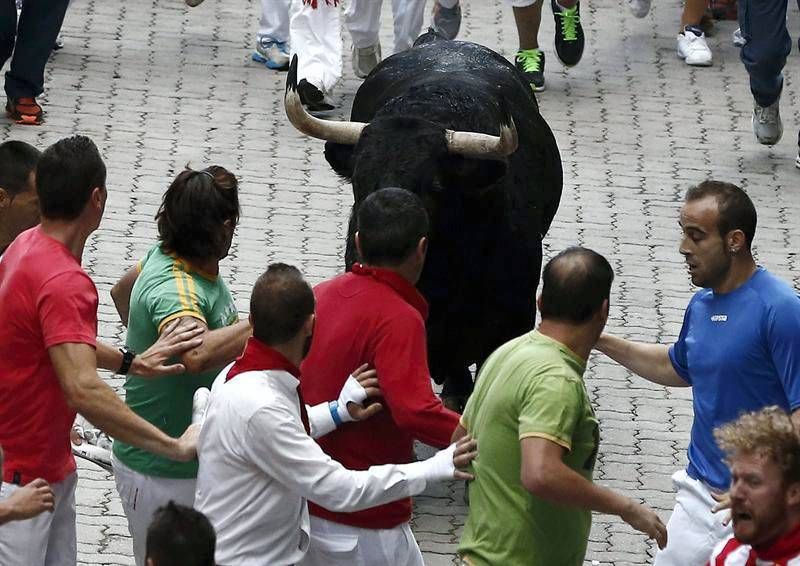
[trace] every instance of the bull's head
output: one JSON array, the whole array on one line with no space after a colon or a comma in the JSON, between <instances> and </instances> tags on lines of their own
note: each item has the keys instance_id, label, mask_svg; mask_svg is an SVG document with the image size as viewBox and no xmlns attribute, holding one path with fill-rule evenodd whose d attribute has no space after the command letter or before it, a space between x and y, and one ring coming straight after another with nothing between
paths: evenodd
<instances>
[{"instance_id":1,"label":"bull's head","mask_svg":"<svg viewBox=\"0 0 800 566\"><path fill-rule=\"evenodd\" d=\"M360 122L340 122L317 119L305 110L296 91L297 79L297 59L295 55L290 67L284 101L287 118L302 133L326 141L326 158L337 173L352 180L356 193L367 192L380 186L361 186L353 159L354 151L362 155L373 154L376 162L386 170L388 157L398 158L397 170L388 173L392 178L384 178L380 184L402 187L417 191L421 184L420 176L435 174L438 168L442 177L451 179L452 184L478 188L489 185L505 174L507 157L516 151L518 144L517 131L510 117L507 125L500 126L500 136L474 132L457 131L443 128L429 121L418 118L389 117L376 119L372 124ZM412 149L404 147L410 139L414 140L414 159L403 163L399 155ZM378 182L374 171L365 172L371 183ZM397 139L387 139L382 133L390 130ZM437 167L433 162L453 164L448 167ZM379 127L381 132L371 132Z\"/></svg>"}]
</instances>

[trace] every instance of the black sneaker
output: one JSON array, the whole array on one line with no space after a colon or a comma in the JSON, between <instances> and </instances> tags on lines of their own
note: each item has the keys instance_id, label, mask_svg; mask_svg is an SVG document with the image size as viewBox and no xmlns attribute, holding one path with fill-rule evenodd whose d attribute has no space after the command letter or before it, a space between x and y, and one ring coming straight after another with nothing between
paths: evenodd
<instances>
[{"instance_id":1,"label":"black sneaker","mask_svg":"<svg viewBox=\"0 0 800 566\"><path fill-rule=\"evenodd\" d=\"M545 59L545 55L539 48L535 49L519 50L515 57L515 65L525 76L534 92L540 92L545 90L545 80L544 75Z\"/></svg>"},{"instance_id":2,"label":"black sneaker","mask_svg":"<svg viewBox=\"0 0 800 566\"><path fill-rule=\"evenodd\" d=\"M320 112L327 112L336 108L330 99L317 87L305 79L301 79L297 86L297 92L301 102L306 108L309 113Z\"/></svg>"},{"instance_id":3,"label":"black sneaker","mask_svg":"<svg viewBox=\"0 0 800 566\"><path fill-rule=\"evenodd\" d=\"M584 33L580 21L579 1L571 8L561 8L555 0L551 0L551 5L555 21L555 47L558 58L566 66L574 66L580 61L584 48Z\"/></svg>"}]
</instances>

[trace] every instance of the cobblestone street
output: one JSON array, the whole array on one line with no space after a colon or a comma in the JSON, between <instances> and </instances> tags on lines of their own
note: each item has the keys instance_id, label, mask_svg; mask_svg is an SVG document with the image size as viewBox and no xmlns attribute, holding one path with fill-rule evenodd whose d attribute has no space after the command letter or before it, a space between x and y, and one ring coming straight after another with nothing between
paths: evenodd
<instances>
[{"instance_id":1,"label":"cobblestone street","mask_svg":"<svg viewBox=\"0 0 800 566\"><path fill-rule=\"evenodd\" d=\"M323 142L300 136L286 120L282 107L285 76L249 60L261 6L253 0L209 0L191 10L181 0L128 2L72 0L63 30L64 49L55 53L48 67L44 103L46 124L28 129L0 121L1 138L26 140L42 148L62 137L79 132L93 137L107 161L109 200L103 224L88 243L84 264L99 288L101 336L117 344L125 338L109 294L110 287L155 241L154 213L170 180L183 166L223 165L239 176L243 215L230 255L221 266L242 315L246 317L251 286L270 261L295 263L315 283L340 271L352 191L332 173L323 156ZM709 177L736 183L748 190L760 214L755 246L759 262L800 289L800 172L794 167L797 128L800 124L800 76L796 51L789 58L782 101L785 138L771 149L756 144L750 125L752 103L746 73L730 40L736 22L718 22L716 35L708 40L715 57L711 68L688 68L674 53L681 5L673 0L655 3L646 19L633 19L624 0L585 0L581 8L588 47L579 66L562 69L552 48L553 20L546 4L540 40L547 55L547 91L538 96L542 113L555 133L564 163L564 195L545 244L547 257L573 243L588 246L607 256L616 270L609 331L627 337L668 344L677 335L692 288L679 253L677 215L687 187ZM666 522L673 503L671 474L684 465L691 421L691 391L652 386L597 353L590 358L586 382L601 424L601 444L595 480L654 506ZM78 493L78 553L80 564L134 564L126 523L111 475L81 460ZM466 511L462 485L444 484L417 498L413 528L429 566L452 564ZM650 564L655 546L618 519L595 514L586 563L621 566ZM504 0L464 0L464 21L459 39L476 41L512 58L518 44L512 13ZM345 77L334 94L340 118L346 118L360 80L354 77L349 60L350 37L345 31ZM385 2L382 26L384 53L392 46L390 3ZM790 2L790 31L796 36L800 28L796 5ZM121 392L123 380L106 374L108 381Z\"/></svg>"}]
</instances>

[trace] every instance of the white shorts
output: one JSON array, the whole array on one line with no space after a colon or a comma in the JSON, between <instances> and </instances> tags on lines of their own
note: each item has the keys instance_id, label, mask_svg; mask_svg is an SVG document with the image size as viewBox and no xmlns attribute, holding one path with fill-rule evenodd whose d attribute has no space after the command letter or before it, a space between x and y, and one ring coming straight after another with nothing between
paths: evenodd
<instances>
[{"instance_id":1,"label":"white shorts","mask_svg":"<svg viewBox=\"0 0 800 566\"><path fill-rule=\"evenodd\" d=\"M666 548L657 552L653 566L705 566L717 544L731 535L732 531L731 525L723 526L722 522L728 515L728 511L711 512L712 507L716 504L707 485L700 481L689 477L684 469L673 474L672 479L676 492L676 503L667 525L668 543Z\"/></svg>"},{"instance_id":2,"label":"white shorts","mask_svg":"<svg viewBox=\"0 0 800 566\"><path fill-rule=\"evenodd\" d=\"M158 508L166 504L171 500L178 504L193 507L196 479L180 479L164 478L147 475L134 471L114 458L112 460L116 485L127 520L130 534L133 540L133 548L134 556L137 566L144 566L145 562L147 530L152 520L153 515Z\"/></svg>"},{"instance_id":3,"label":"white shorts","mask_svg":"<svg viewBox=\"0 0 800 566\"><path fill-rule=\"evenodd\" d=\"M424 566L422 555L408 523L404 523L391 529L368 529L349 526L310 516L310 544L308 552L299 565L304 566L384 566L388 564L395 566Z\"/></svg>"},{"instance_id":4,"label":"white shorts","mask_svg":"<svg viewBox=\"0 0 800 566\"><path fill-rule=\"evenodd\" d=\"M75 492L77 481L77 473L73 472L63 480L51 485L55 498L54 512L45 512L33 518L21 521L16 521L0 526L0 563L4 566L76 566L77 559ZM0 499L6 499L20 487L16 485L3 482L0 486Z\"/></svg>"}]
</instances>

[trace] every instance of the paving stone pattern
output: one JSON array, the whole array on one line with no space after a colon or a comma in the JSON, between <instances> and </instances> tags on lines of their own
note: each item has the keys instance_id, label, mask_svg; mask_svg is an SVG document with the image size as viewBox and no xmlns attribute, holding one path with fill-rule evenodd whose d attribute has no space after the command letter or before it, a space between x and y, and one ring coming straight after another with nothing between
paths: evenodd
<instances>
[{"instance_id":1,"label":"paving stone pattern","mask_svg":"<svg viewBox=\"0 0 800 566\"><path fill-rule=\"evenodd\" d=\"M170 178L187 163L197 167L221 163L241 177L242 222L223 272L244 315L252 283L269 262L283 260L297 265L316 283L341 269L347 213L352 202L350 189L331 172L322 155L322 143L299 136L283 117L282 102L285 75L266 70L249 59L259 12L258 2L209 0L192 11L177 0L126 2L73 0L63 32L66 47L54 56L47 70L46 126L26 129L0 122L1 137L24 139L42 147L68 134L92 135L107 160L109 201L102 227L89 241L84 263L100 291L99 335L118 344L125 338L109 297L110 285L155 242L154 214ZM740 183L751 193L760 213L756 246L760 262L798 286L800 279L797 251L800 240L800 173L793 166L800 103L794 84L798 56L790 57L782 104L787 135L773 150L755 145L750 126L751 102L746 77L730 38L735 22L721 23L711 42L715 60L712 68L690 69L675 57L674 46L680 7L677 1L655 2L651 14L641 21L630 16L624 0L599 0L582 6L588 44L582 63L569 70L560 67L552 48L553 21L546 5L541 37L547 56L547 91L539 96L542 112L555 132L562 154L565 173L564 196L545 245L548 256L570 244L585 244L607 255L616 270L610 329L623 336L667 344L677 335L691 288L677 250L677 215L682 193L690 184L712 177ZM586 381L601 421L602 439L596 481L648 502L667 520L672 504L670 474L684 464L691 418L691 392L651 386L598 354L591 357ZM80 564L133 564L125 520L109 474L81 462L77 502ZM451 564L466 512L461 485L442 485L417 498L413 527L429 566ZM649 564L654 546L616 518L596 514L586 561L621 566ZM517 44L511 11L503 0L465 0L462 38L483 43L512 58ZM335 96L345 117L360 81L353 76L347 56L344 78ZM386 51L391 44L391 18L385 5L381 39ZM799 30L796 7L790 2L790 28ZM106 375L108 382L121 391L122 380Z\"/></svg>"}]
</instances>

